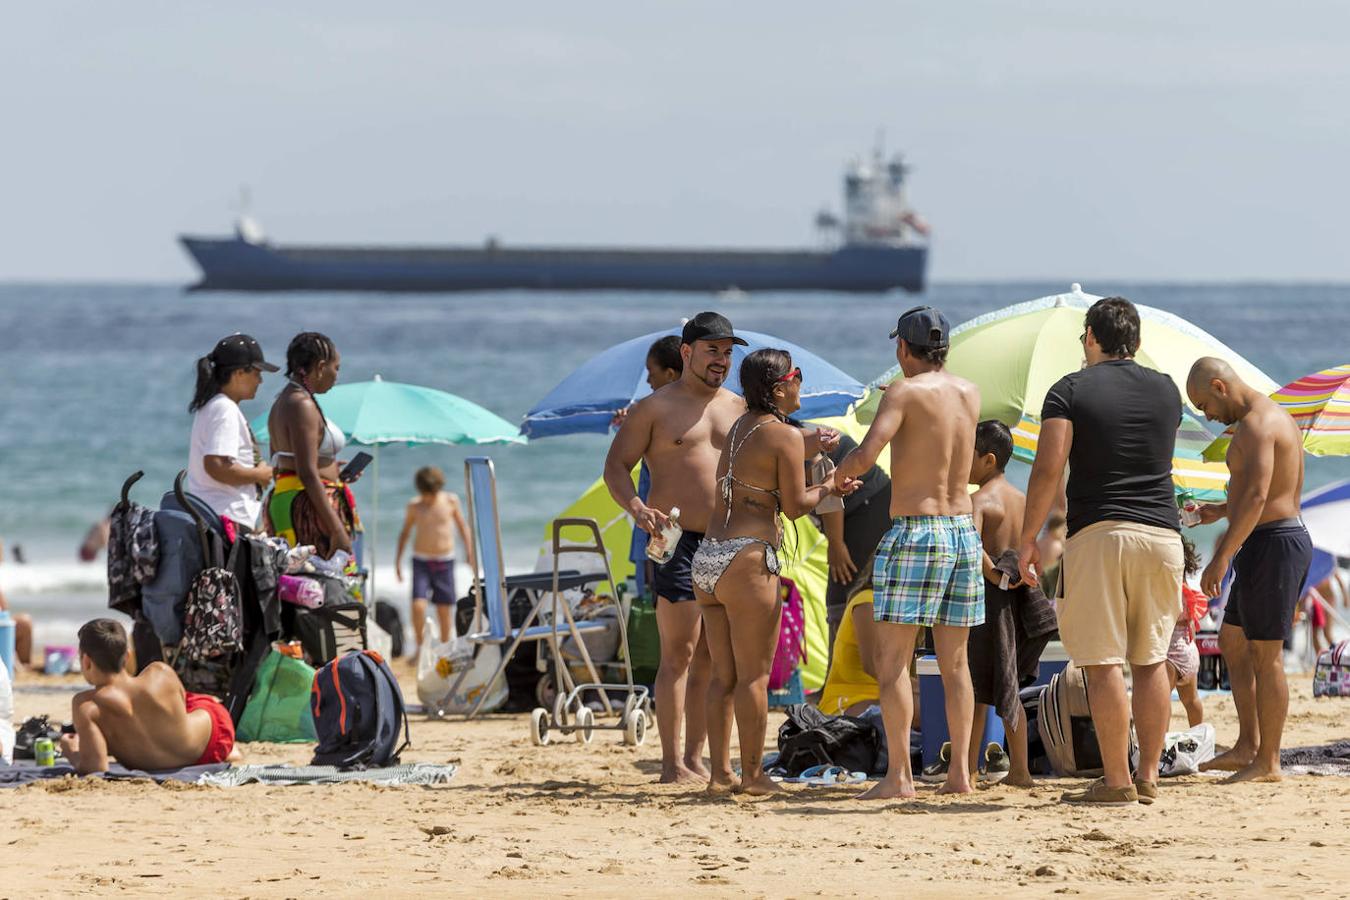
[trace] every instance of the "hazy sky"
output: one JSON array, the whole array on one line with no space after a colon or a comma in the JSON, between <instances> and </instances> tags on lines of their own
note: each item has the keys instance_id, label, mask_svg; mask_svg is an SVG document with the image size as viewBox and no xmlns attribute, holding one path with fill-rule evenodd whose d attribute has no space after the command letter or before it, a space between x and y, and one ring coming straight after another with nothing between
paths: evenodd
<instances>
[{"instance_id":1,"label":"hazy sky","mask_svg":"<svg viewBox=\"0 0 1350 900\"><path fill-rule=\"evenodd\" d=\"M418 242L593 243L736 245L804 245L815 209L839 202L839 176L847 158L869 151L878 129L913 162L911 200L934 227L931 275L938 279L1350 279L1345 210L1350 204L1350 4L1337 0L1274 5L1243 1L1149 4L1067 0L926 3L518 2L112 3L7 3L0 43L0 108L3 112L0 279L191 279L194 270L173 241L176 232L228 232L239 184L252 187L254 213L278 241Z\"/></svg>"}]
</instances>

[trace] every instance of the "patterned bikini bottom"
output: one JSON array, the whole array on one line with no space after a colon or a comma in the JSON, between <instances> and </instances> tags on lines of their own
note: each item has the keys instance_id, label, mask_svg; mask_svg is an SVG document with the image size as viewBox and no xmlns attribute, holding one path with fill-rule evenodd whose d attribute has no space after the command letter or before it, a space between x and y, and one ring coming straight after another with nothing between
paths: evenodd
<instances>
[{"instance_id":1,"label":"patterned bikini bottom","mask_svg":"<svg viewBox=\"0 0 1350 900\"><path fill-rule=\"evenodd\" d=\"M768 542L757 538L747 537L737 537L719 540L705 537L699 546L692 560L692 578L694 585L707 594L714 594L717 583L731 563L742 550L752 545L759 544L765 548L765 564L770 574L779 575L780 564L776 547Z\"/></svg>"}]
</instances>

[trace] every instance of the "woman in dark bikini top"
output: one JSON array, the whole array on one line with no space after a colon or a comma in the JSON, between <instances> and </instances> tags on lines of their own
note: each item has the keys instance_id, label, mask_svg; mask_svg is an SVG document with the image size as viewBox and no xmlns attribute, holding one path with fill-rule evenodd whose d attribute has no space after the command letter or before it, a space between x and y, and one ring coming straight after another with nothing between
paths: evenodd
<instances>
[{"instance_id":1,"label":"woman in dark bikini top","mask_svg":"<svg viewBox=\"0 0 1350 900\"><path fill-rule=\"evenodd\" d=\"M780 513L794 519L807 513L830 493L842 495L858 488L856 480L837 487L832 478L820 486L806 487L803 432L784 420L798 409L802 376L785 351L767 348L747 355L740 368L740 380L748 411L731 429L718 468L719 495L709 530L693 559L693 581L703 617L714 673L708 696L708 734L712 773L709 791L741 790L754 795L778 790L761 767L767 719L767 684L778 638L781 610L778 579L781 536ZM740 740L743 783L737 780L730 767L730 733L733 703Z\"/></svg>"}]
</instances>

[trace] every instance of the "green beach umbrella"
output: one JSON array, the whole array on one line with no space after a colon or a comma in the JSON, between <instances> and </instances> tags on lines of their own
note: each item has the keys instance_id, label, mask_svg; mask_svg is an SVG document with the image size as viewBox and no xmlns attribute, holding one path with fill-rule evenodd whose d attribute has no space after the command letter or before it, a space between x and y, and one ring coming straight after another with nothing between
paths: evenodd
<instances>
[{"instance_id":1,"label":"green beach umbrella","mask_svg":"<svg viewBox=\"0 0 1350 900\"><path fill-rule=\"evenodd\" d=\"M527 443L518 428L480 405L450 393L427 387L383 380L378 375L371 381L338 385L316 398L327 420L338 425L350 442L374 448L372 502L375 512L372 522L370 546L372 581L367 596L373 597L379 503L378 480L379 446L383 444L439 444L465 446ZM260 442L269 442L265 413L251 424Z\"/></svg>"}]
</instances>

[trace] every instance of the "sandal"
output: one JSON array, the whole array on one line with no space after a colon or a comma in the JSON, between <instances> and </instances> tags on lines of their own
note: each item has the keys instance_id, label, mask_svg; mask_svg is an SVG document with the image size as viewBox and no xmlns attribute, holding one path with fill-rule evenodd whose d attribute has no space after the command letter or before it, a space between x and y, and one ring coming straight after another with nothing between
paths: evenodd
<instances>
[{"instance_id":1,"label":"sandal","mask_svg":"<svg viewBox=\"0 0 1350 900\"><path fill-rule=\"evenodd\" d=\"M1100 778L1090 784L1084 792L1067 792L1061 796L1061 802L1079 804L1105 806L1131 806L1139 803L1139 796L1134 784L1119 788L1107 787L1104 778Z\"/></svg>"}]
</instances>

